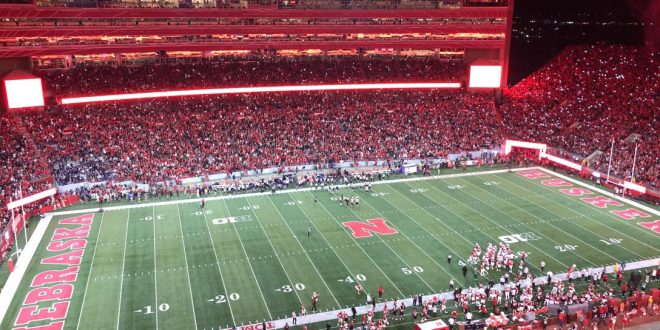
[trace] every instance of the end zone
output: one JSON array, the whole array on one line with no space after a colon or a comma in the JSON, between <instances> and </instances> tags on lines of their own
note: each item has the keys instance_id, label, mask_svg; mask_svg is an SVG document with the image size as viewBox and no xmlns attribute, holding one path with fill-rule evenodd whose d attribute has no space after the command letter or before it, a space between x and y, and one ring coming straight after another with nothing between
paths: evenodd
<instances>
[{"instance_id":1,"label":"end zone","mask_svg":"<svg viewBox=\"0 0 660 330\"><path fill-rule=\"evenodd\" d=\"M9 307L27 270L30 263L52 219L53 215L48 215L39 221L37 227L30 238L17 262L16 266L13 272L11 273L0 294L0 323L2 323Z\"/></svg>"}]
</instances>

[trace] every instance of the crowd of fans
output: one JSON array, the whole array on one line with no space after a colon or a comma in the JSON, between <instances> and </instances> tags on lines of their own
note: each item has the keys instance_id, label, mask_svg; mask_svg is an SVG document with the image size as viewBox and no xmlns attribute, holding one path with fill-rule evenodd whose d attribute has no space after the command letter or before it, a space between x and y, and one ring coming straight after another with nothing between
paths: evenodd
<instances>
[{"instance_id":1,"label":"crowd of fans","mask_svg":"<svg viewBox=\"0 0 660 330\"><path fill-rule=\"evenodd\" d=\"M660 183L660 146L658 142L658 55L636 47L593 45L569 47L545 66L506 92L497 117L492 96L461 91L349 92L270 94L226 96L94 105L82 107L50 107L45 112L16 119L2 118L2 144L11 147L2 149L2 201L21 184L25 194L38 189L51 169L58 185L87 181L126 180L148 183L243 170L255 170L299 164L323 164L341 161L443 157L449 153L499 146L503 136L547 143L584 158L599 149L603 153L590 159L590 166L607 174L611 141L615 141L611 175L630 179L636 146L635 181L656 186ZM176 65L110 66L78 66L65 71L42 72L46 84L57 96L145 91L195 87L246 86L280 84L439 81L456 81L464 71L464 65L458 62L419 58L376 58L349 56L333 58L250 58ZM20 121L36 145L31 146L11 121Z\"/></svg>"},{"instance_id":2,"label":"crowd of fans","mask_svg":"<svg viewBox=\"0 0 660 330\"><path fill-rule=\"evenodd\" d=\"M482 147L497 147L502 141L494 114L494 102L491 96L441 91L387 92L358 92L265 94L245 96L228 96L173 100L157 100L56 109L24 118L25 125L54 169L56 181L60 184L88 181L127 180L148 183L243 170L251 170L300 164L326 164L344 160L351 161L441 157L454 152L477 150Z\"/></svg>"},{"instance_id":3,"label":"crowd of fans","mask_svg":"<svg viewBox=\"0 0 660 330\"><path fill-rule=\"evenodd\" d=\"M494 268L489 269L502 275L498 285L495 281L481 282L475 267L473 285L466 288L456 287L453 279L449 281L448 293L453 292L453 304L448 303L449 295L412 295L412 304L394 299L389 301L382 298L382 287L372 296L359 283L355 285L357 295L366 295L366 312L361 318L357 316L355 307L337 313L337 325L339 329L380 329L412 320L415 324L438 318L446 319L450 329L457 329L459 323L468 328L486 328L493 329L513 327L520 329L545 329L550 325L571 329L614 329L615 324L622 323L624 328L636 317L648 315L657 316L660 307L650 289L660 280L660 265L644 270L625 271L626 263L615 264L609 274L606 268L586 268L581 271L569 269L567 282L551 272L535 275L528 270L524 256L521 256L520 267ZM291 321L293 325L297 324L295 309ZM463 266L463 275L467 273L467 266ZM300 315L306 314L302 304ZM509 249L501 243L500 248ZM288 322L284 329L289 329Z\"/></svg>"},{"instance_id":4,"label":"crowd of fans","mask_svg":"<svg viewBox=\"0 0 660 330\"><path fill-rule=\"evenodd\" d=\"M289 84L344 83L456 81L465 70L463 62L411 57L372 58L357 56L344 56L319 59L302 57L280 58L261 58L257 60L241 60L213 61L180 65L153 65L131 66L86 65L74 67L66 71L47 71L41 73L47 89L51 89L58 96L122 93L178 89L201 88L261 86Z\"/></svg>"},{"instance_id":5,"label":"crowd of fans","mask_svg":"<svg viewBox=\"0 0 660 330\"><path fill-rule=\"evenodd\" d=\"M11 217L5 206L10 200L16 200L21 198L21 195L26 196L32 193L40 191L50 187L49 171L45 162L41 161L41 158L36 156L36 151L34 146L30 145L23 134L16 130L16 125L12 118L2 116L0 119L0 147L0 234L8 223ZM37 206L32 205L26 211L30 211Z\"/></svg>"},{"instance_id":6,"label":"crowd of fans","mask_svg":"<svg viewBox=\"0 0 660 330\"><path fill-rule=\"evenodd\" d=\"M608 164L611 142L615 141L612 165L612 174L620 178L630 179L634 154L635 144L639 145L634 180L657 187L660 182L660 144L656 143L660 132L660 100L657 93L660 88L659 68L660 52L653 53L638 47L610 45L570 46L545 66L523 80L508 91L500 108L506 135L522 139L543 142L586 157L598 149L604 153L593 160L592 167L606 174Z\"/></svg>"}]
</instances>

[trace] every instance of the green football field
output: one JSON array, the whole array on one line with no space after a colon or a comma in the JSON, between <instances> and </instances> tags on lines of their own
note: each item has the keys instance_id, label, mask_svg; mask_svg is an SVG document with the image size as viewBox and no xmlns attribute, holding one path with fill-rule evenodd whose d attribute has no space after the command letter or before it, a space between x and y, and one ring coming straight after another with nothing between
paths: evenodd
<instances>
[{"instance_id":1,"label":"green football field","mask_svg":"<svg viewBox=\"0 0 660 330\"><path fill-rule=\"evenodd\" d=\"M500 278L501 272L495 271L476 280L472 277L472 264L466 278L460 268L476 242L484 248L489 243L507 242L515 252L526 251L530 272L541 276L540 263L545 260L547 270L564 274L573 263L580 269L657 258L660 254L660 240L653 222L660 219L656 210L644 209L606 195L592 188L533 169L546 177L531 178L505 171L375 183L371 192L343 187L338 192L304 189L268 194L209 198L203 210L197 201L175 201L117 207L101 212L56 215L51 219L14 296L0 327L6 329L44 325L62 322L65 329L220 329L288 318L293 310L299 313L302 302L310 313L312 292L319 294L318 308L322 313L365 304L365 295L356 295L355 286L358 282L373 296L382 285L386 300L407 298L413 295L446 292L451 278L462 288ZM72 273L78 274L68 281L54 280L40 286L35 280L42 272L67 269ZM69 295L57 291L42 295L29 293L36 287L50 287L64 282L75 288ZM360 206L344 206L338 200L341 195L360 196ZM91 224L87 227L61 220L87 215ZM65 314L45 315L57 302L60 312L67 303ZM78 238L79 242L68 249L61 248L61 244ZM587 190L577 197L575 188ZM451 265L446 261L449 254L454 257ZM60 300L39 300L55 296ZM587 202L581 198L597 198ZM559 189L574 189L567 193Z\"/></svg>"}]
</instances>

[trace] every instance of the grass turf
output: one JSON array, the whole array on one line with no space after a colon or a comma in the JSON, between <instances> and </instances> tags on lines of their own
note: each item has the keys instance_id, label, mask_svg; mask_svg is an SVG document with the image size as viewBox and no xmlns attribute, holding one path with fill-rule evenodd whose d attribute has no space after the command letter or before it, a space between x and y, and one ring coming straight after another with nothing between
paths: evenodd
<instances>
[{"instance_id":1,"label":"grass turf","mask_svg":"<svg viewBox=\"0 0 660 330\"><path fill-rule=\"evenodd\" d=\"M312 291L320 294L319 309L324 311L364 304L364 295L356 296L354 286L356 281L361 282L366 291L375 294L378 287L383 286L387 300L445 291L451 278L460 286L469 286L488 279L463 277L458 261L466 257L474 244L498 243L501 236L530 233L537 239L511 244L514 251L527 251L531 271L538 275L541 259L546 262L546 271L565 272L572 263L581 268L656 257L660 254L657 234L634 223L655 218L627 221L574 197L564 195L555 187L542 186L539 179L530 180L512 172L420 181L410 181L375 185L372 193L345 188L334 194L324 191L305 191L208 201L204 211L195 202L152 207L139 207L95 214L65 324L66 329L215 329L288 317L294 309L298 313L302 302L310 312ZM1 327L11 328L34 275L55 266L39 264L40 259L62 252L47 252L46 247L60 219L72 216L57 216L51 223L23 280ZM382 217L397 234L354 238L342 222L361 221ZM340 194L361 196L360 207L343 207L336 199ZM494 271L486 277L496 280L501 273ZM451 266L446 261L448 253L454 256ZM50 305L52 301L38 304L42 307ZM30 326L49 322L34 322Z\"/></svg>"}]
</instances>

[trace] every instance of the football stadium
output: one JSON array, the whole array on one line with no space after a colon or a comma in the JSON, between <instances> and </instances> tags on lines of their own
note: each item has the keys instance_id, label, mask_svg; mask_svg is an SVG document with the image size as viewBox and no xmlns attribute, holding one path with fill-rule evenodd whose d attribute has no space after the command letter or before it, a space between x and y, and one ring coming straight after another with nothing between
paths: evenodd
<instances>
[{"instance_id":1,"label":"football stadium","mask_svg":"<svg viewBox=\"0 0 660 330\"><path fill-rule=\"evenodd\" d=\"M0 0L0 72L2 99L0 121L0 329L29 330L100 329L380 330L385 329L660 329L660 57L657 15L660 4L654 1L379 0Z\"/></svg>"}]
</instances>

